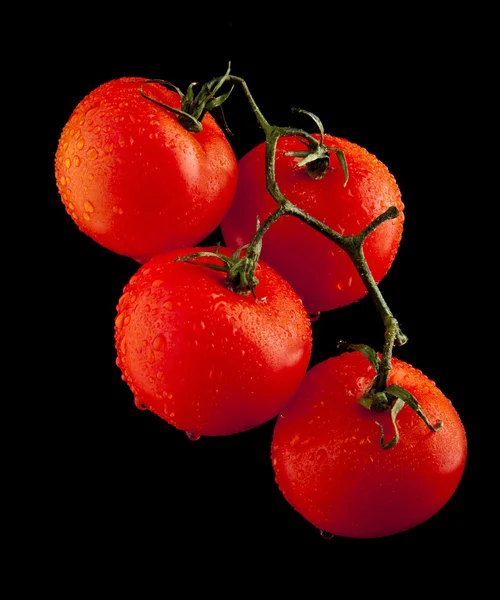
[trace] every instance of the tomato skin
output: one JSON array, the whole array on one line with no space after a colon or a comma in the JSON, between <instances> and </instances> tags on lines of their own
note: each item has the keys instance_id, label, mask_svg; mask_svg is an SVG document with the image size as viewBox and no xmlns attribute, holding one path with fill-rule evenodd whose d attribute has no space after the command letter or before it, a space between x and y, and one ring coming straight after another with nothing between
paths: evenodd
<instances>
[{"instance_id":1,"label":"tomato skin","mask_svg":"<svg viewBox=\"0 0 500 600\"><path fill-rule=\"evenodd\" d=\"M174 113L141 96L139 90L145 78L127 77L106 82L91 92L77 105L61 133L55 157L55 173L58 190L68 213L81 231L108 249L143 262L155 255L177 247L198 244L216 228L227 211L233 198L237 182L237 164L235 155L223 132L208 112L202 120L203 130L198 133L189 133L178 121ZM145 94L178 109L181 101L178 94L159 85L149 83L143 86Z\"/></svg>"},{"instance_id":2,"label":"tomato skin","mask_svg":"<svg viewBox=\"0 0 500 600\"><path fill-rule=\"evenodd\" d=\"M256 290L257 300L251 294L243 295L231 291L224 283L225 274L203 266L174 261L178 256L209 249L193 247L175 250L153 258L141 267L125 287L117 306L115 337L118 365L136 400L173 426L195 435L216 436L232 434L250 429L271 419L281 411L297 389L308 367L312 346L311 324L301 300L285 280L261 261L255 273L259 280ZM203 258L196 261L223 264L219 259ZM221 252L231 253L226 248L220 248Z\"/></svg>"},{"instance_id":3,"label":"tomato skin","mask_svg":"<svg viewBox=\"0 0 500 600\"><path fill-rule=\"evenodd\" d=\"M275 169L278 186L287 199L339 233L346 235L355 235L391 206L396 206L400 212L397 218L385 222L369 235L364 244L364 253L376 283L383 278L393 263L402 235L404 216L400 190L393 176L383 163L365 149L344 139L326 134L324 144L343 150L349 170L349 181L344 187L344 174L333 152L330 163L331 169L323 179L312 179L304 169L296 166L300 158L284 156L285 152L304 150L304 145L294 137L283 137L278 140ZM261 255L264 260L286 278L302 298L309 314L335 309L353 303L366 295L367 291L349 256L333 242L295 217L285 216L272 225L265 235ZM256 216L259 215L261 224L277 207L277 203L267 191L265 177L265 142L251 150L238 161L239 177L236 193L230 209L220 225L226 245L238 247L250 241L255 231Z\"/></svg>"},{"instance_id":4,"label":"tomato skin","mask_svg":"<svg viewBox=\"0 0 500 600\"><path fill-rule=\"evenodd\" d=\"M455 492L465 468L467 445L464 427L452 404L425 374L406 363L393 357L389 381L407 389L416 397L432 424L442 419L444 425L436 432L431 432L415 412L406 406L398 413L399 442L389 450L380 447L380 430L374 419L383 425L387 442L392 438L393 430L388 412L376 413L360 406L358 400L370 385L375 373L369 361L358 351L328 359L316 365L308 371L296 395L276 422L272 444L272 461L277 483L286 500L306 519L321 530L339 536L355 538L376 538L399 533L426 521L441 509Z\"/></svg>"}]
</instances>

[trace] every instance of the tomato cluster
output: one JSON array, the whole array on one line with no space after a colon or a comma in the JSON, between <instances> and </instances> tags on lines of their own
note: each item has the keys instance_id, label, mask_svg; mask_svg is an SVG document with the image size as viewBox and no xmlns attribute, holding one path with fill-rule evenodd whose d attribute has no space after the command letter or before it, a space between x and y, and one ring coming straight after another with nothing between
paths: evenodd
<instances>
[{"instance_id":1,"label":"tomato cluster","mask_svg":"<svg viewBox=\"0 0 500 600\"><path fill-rule=\"evenodd\" d=\"M277 210L276 196L271 190L267 141L254 147L238 161L224 132L208 110L199 110L191 90L185 95L161 81L122 77L105 83L86 96L73 111L60 137L55 160L56 183L66 210L81 231L106 248L141 263L118 299L115 323L116 363L137 404L192 437L233 435L276 419L270 457L282 495L301 515L321 531L348 537L380 537L407 530L435 515L454 493L464 470L467 443L464 428L451 402L423 373L393 357L387 383L405 389L417 406L403 406L396 425L394 403L377 412L359 402L373 387L379 373L362 352L351 349L311 367L313 343L311 315L355 303L369 292L352 257L331 239L290 212L279 217L265 231L261 247L253 243L257 228ZM340 161L331 160L320 174L303 161L304 138L288 134L278 137L271 179L288 202L347 239L354 238L391 206L398 214L378 225L363 241L364 258L376 284L390 269L402 238L404 209L399 188L388 168L367 150L347 140L326 134L306 137L342 154L348 167L348 179ZM204 245L204 240L220 226L221 245ZM399 441L389 449L380 439L397 431ZM208 107L216 105L210 86L204 89ZM430 429L420 412L431 422L444 423L440 429Z\"/></svg>"}]
</instances>

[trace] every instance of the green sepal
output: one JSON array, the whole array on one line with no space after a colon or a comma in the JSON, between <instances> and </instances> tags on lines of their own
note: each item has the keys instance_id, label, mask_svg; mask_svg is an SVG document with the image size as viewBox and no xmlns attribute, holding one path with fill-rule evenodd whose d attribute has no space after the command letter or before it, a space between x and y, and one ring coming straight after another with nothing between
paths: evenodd
<instances>
[{"instance_id":1,"label":"green sepal","mask_svg":"<svg viewBox=\"0 0 500 600\"><path fill-rule=\"evenodd\" d=\"M338 148L330 147L327 146L328 149L334 151L339 162L341 166L344 176L344 186L345 188L348 182L349 176L349 175L347 163L344 152Z\"/></svg>"},{"instance_id":2,"label":"green sepal","mask_svg":"<svg viewBox=\"0 0 500 600\"><path fill-rule=\"evenodd\" d=\"M230 95L234 87L233 85L228 92L216 97L215 94L223 84L229 78L231 62L229 63L228 68L224 76L215 79L203 85L196 96L194 92L194 86L198 84L194 82L189 85L185 94L176 86L167 81L159 79L150 79L144 83L158 83L177 92L181 100L181 109L178 109L154 99L146 95L141 87L139 91L142 96L165 109L179 115L179 122L189 131L193 133L198 133L203 130L201 122L206 112L221 105Z\"/></svg>"},{"instance_id":3,"label":"green sepal","mask_svg":"<svg viewBox=\"0 0 500 600\"><path fill-rule=\"evenodd\" d=\"M179 256L172 262L178 262L180 261L208 268L214 270L227 273L227 286L236 293L243 294L251 292L256 299L255 289L259 282L258 278L254 275L256 259L252 262L245 253L242 257L241 253L248 245L243 246L239 248L229 257L219 252L220 243L218 243L214 252L210 251L201 251L186 255ZM210 263L201 263L195 260L201 257L210 257L219 259L225 264L221 265Z\"/></svg>"},{"instance_id":4,"label":"green sepal","mask_svg":"<svg viewBox=\"0 0 500 600\"><path fill-rule=\"evenodd\" d=\"M314 113L298 108L292 108L292 111L301 113L310 117L315 123L318 128L320 136L319 144L314 149L310 142L305 142L309 150L290 152L286 152L284 156L291 156L303 158L296 166L302 167L310 163L318 162L319 166L317 169L311 167L308 172L314 178L321 179L326 173L328 169L330 155L328 151L333 151L338 159L344 175L344 188L347 184L349 177L347 162L343 151L337 148L324 145L325 132L322 122Z\"/></svg>"},{"instance_id":5,"label":"green sepal","mask_svg":"<svg viewBox=\"0 0 500 600\"><path fill-rule=\"evenodd\" d=\"M387 387L386 392L392 396L405 403L413 410L414 410L432 432L438 431L441 427L443 423L439 421L434 425L432 425L415 397L407 390L395 384L392 384Z\"/></svg>"},{"instance_id":6,"label":"green sepal","mask_svg":"<svg viewBox=\"0 0 500 600\"><path fill-rule=\"evenodd\" d=\"M402 399L398 398L394 404L391 409L391 419L394 430L394 435L390 442L386 444L384 443L385 439L385 434L383 426L377 421L374 422L379 426L381 432L380 444L383 449L389 449L393 447L398 443L399 439L399 432L396 421L398 414L401 410L404 407L405 403Z\"/></svg>"},{"instance_id":7,"label":"green sepal","mask_svg":"<svg viewBox=\"0 0 500 600\"><path fill-rule=\"evenodd\" d=\"M353 351L358 351L362 353L369 361L372 365L377 374L379 373L381 361L377 353L374 349L369 346L365 344L352 344L341 342L337 345L343 347Z\"/></svg>"}]
</instances>

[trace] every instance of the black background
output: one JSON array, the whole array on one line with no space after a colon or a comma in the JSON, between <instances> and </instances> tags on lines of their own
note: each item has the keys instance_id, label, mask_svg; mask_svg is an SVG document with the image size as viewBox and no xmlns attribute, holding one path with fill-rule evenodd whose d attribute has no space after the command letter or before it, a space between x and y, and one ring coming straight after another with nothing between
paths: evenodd
<instances>
[{"instance_id":1,"label":"black background","mask_svg":"<svg viewBox=\"0 0 500 600\"><path fill-rule=\"evenodd\" d=\"M34 384L27 417L43 441L36 444L31 457L34 474L28 482L40 513L42 547L50 538L64 555L73 556L88 544L93 557L113 556L119 550L136 557L140 570L157 554L205 560L214 555L222 562L251 550L255 561L316 555L332 565L348 552L355 556L414 556L433 547L465 561L476 537L478 469L471 379L465 366L467 346L474 334L468 321L473 293L463 280L463 248L456 233L469 224L457 206L474 175L463 149L464 120L470 112L467 90L474 77L467 67L467 49L459 35L432 21L408 40L409 22L384 32L370 31L368 36L335 19L322 27L302 20L270 23L246 15L201 17L188 25L163 31L152 14L112 28L99 21L71 23L40 39L39 67L33 73L32 91L45 99L41 107L28 100L36 119L26 125L43 131L36 141L39 175L32 193L33 254L44 259L43 266L30 272L28 291L43 307L43 316L25 326L35 339L40 373L25 379ZM452 499L433 519L410 531L380 540L325 539L284 501L275 483L269 456L273 422L235 436L189 441L185 435L146 411L139 411L115 364L113 325L117 299L138 264L101 247L78 231L59 199L54 176L54 157L60 132L79 100L101 83L124 75L166 79L184 89L192 81L204 82L225 72L230 59L233 74L244 78L266 118L274 124L309 126L290 111L296 106L320 115L326 131L364 146L388 166L400 186L405 206L405 228L400 250L380 289L410 341L394 354L424 371L453 402L468 432L469 456L464 478ZM384 329L368 298L354 305L323 315L313 326L315 346L312 364L338 352L334 345L339 338L381 347ZM233 135L231 142L238 158L264 139L242 93L236 89L224 108ZM24 150L33 160L34 139Z\"/></svg>"}]
</instances>

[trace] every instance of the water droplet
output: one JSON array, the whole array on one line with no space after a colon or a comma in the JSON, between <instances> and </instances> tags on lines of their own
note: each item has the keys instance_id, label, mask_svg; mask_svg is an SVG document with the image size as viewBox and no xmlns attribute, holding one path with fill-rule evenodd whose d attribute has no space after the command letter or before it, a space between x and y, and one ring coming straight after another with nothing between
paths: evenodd
<instances>
[{"instance_id":1,"label":"water droplet","mask_svg":"<svg viewBox=\"0 0 500 600\"><path fill-rule=\"evenodd\" d=\"M119 329L122 327L124 318L125 318L125 312L121 312L117 317L115 321L115 324L118 329Z\"/></svg>"},{"instance_id":2,"label":"water droplet","mask_svg":"<svg viewBox=\"0 0 500 600\"><path fill-rule=\"evenodd\" d=\"M201 437L201 435L197 434L193 434L189 432L185 431L186 435L190 441L196 441L200 439Z\"/></svg>"},{"instance_id":3,"label":"water droplet","mask_svg":"<svg viewBox=\"0 0 500 600\"><path fill-rule=\"evenodd\" d=\"M98 154L97 150L93 147L91 147L87 152L87 158L90 160L96 160L98 156Z\"/></svg>"},{"instance_id":4,"label":"water droplet","mask_svg":"<svg viewBox=\"0 0 500 600\"><path fill-rule=\"evenodd\" d=\"M213 312L222 311L226 307L227 303L228 302L223 301L219 301L214 305L213 310Z\"/></svg>"},{"instance_id":5,"label":"water droplet","mask_svg":"<svg viewBox=\"0 0 500 600\"><path fill-rule=\"evenodd\" d=\"M316 459L319 463L320 462L324 461L327 457L327 451L323 448L319 448L316 454Z\"/></svg>"},{"instance_id":6,"label":"water droplet","mask_svg":"<svg viewBox=\"0 0 500 600\"><path fill-rule=\"evenodd\" d=\"M332 534L323 530L320 530L320 533L321 537L327 540L334 538L334 534Z\"/></svg>"},{"instance_id":7,"label":"water droplet","mask_svg":"<svg viewBox=\"0 0 500 600\"><path fill-rule=\"evenodd\" d=\"M141 401L136 398L134 398L134 402L137 409L142 410L146 410L147 408Z\"/></svg>"},{"instance_id":8,"label":"water droplet","mask_svg":"<svg viewBox=\"0 0 500 600\"><path fill-rule=\"evenodd\" d=\"M319 312L315 313L309 314L309 318L311 322L317 322L320 317L321 313Z\"/></svg>"},{"instance_id":9,"label":"water droplet","mask_svg":"<svg viewBox=\"0 0 500 600\"><path fill-rule=\"evenodd\" d=\"M166 340L164 335L161 333L154 338L153 342L153 346L154 350L160 350L164 348L166 344Z\"/></svg>"},{"instance_id":10,"label":"water droplet","mask_svg":"<svg viewBox=\"0 0 500 600\"><path fill-rule=\"evenodd\" d=\"M94 212L94 206L88 201L86 201L84 205L84 208L86 212L90 213Z\"/></svg>"}]
</instances>

